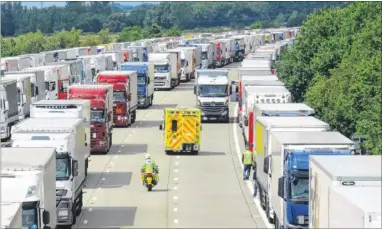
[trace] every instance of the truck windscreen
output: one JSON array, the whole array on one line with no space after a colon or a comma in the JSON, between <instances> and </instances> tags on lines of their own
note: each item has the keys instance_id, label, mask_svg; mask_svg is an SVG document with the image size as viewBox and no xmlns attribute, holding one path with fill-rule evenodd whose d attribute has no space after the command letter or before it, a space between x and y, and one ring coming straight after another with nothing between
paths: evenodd
<instances>
[{"instance_id":1,"label":"truck windscreen","mask_svg":"<svg viewBox=\"0 0 382 229\"><path fill-rule=\"evenodd\" d=\"M208 59L208 55L207 52L202 52L201 60L202 59L203 60L207 60Z\"/></svg>"},{"instance_id":2,"label":"truck windscreen","mask_svg":"<svg viewBox=\"0 0 382 229\"><path fill-rule=\"evenodd\" d=\"M170 71L170 66L168 65L155 65L154 68L154 73L166 73Z\"/></svg>"},{"instance_id":3,"label":"truck windscreen","mask_svg":"<svg viewBox=\"0 0 382 229\"><path fill-rule=\"evenodd\" d=\"M57 157L59 158L56 158L56 180L68 180L70 175L70 159L69 157L65 157L61 158Z\"/></svg>"},{"instance_id":4,"label":"truck windscreen","mask_svg":"<svg viewBox=\"0 0 382 229\"><path fill-rule=\"evenodd\" d=\"M144 74L138 74L138 79L137 77L138 85L145 85L146 83L146 78Z\"/></svg>"},{"instance_id":5,"label":"truck windscreen","mask_svg":"<svg viewBox=\"0 0 382 229\"><path fill-rule=\"evenodd\" d=\"M185 67L186 65L186 60L185 59L181 59L181 67Z\"/></svg>"},{"instance_id":6,"label":"truck windscreen","mask_svg":"<svg viewBox=\"0 0 382 229\"><path fill-rule=\"evenodd\" d=\"M127 97L125 93L126 92L113 92L113 101L121 102L125 102L127 101Z\"/></svg>"},{"instance_id":7,"label":"truck windscreen","mask_svg":"<svg viewBox=\"0 0 382 229\"><path fill-rule=\"evenodd\" d=\"M291 177L290 180L290 199L295 200L304 200L308 199L309 195L309 181L308 177Z\"/></svg>"},{"instance_id":8,"label":"truck windscreen","mask_svg":"<svg viewBox=\"0 0 382 229\"><path fill-rule=\"evenodd\" d=\"M92 109L91 114L90 121L94 123L97 122L101 122L102 124L105 120L104 117L104 113L103 111L93 110Z\"/></svg>"},{"instance_id":9,"label":"truck windscreen","mask_svg":"<svg viewBox=\"0 0 382 229\"><path fill-rule=\"evenodd\" d=\"M204 97L224 97L228 96L228 86L226 85L200 85L199 88L199 96Z\"/></svg>"}]
</instances>

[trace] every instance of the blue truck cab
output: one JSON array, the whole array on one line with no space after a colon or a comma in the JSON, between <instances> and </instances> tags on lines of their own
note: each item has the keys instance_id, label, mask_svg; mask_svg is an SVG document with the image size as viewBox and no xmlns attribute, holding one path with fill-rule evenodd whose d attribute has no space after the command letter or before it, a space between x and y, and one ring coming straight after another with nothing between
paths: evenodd
<instances>
[{"instance_id":1,"label":"blue truck cab","mask_svg":"<svg viewBox=\"0 0 382 229\"><path fill-rule=\"evenodd\" d=\"M351 155L354 148L354 143L349 139L338 132L327 132L323 131L319 132L280 132L272 133L272 151L271 166L272 181L271 185L272 189L272 207L274 211L274 218L275 228L309 228L309 157L312 155L329 156L340 155ZM276 146L278 143L279 147ZM263 169L268 170L268 168Z\"/></svg>"},{"instance_id":2,"label":"blue truck cab","mask_svg":"<svg viewBox=\"0 0 382 229\"><path fill-rule=\"evenodd\" d=\"M149 74L148 73L148 62L126 62L121 65L121 70L124 71L136 71L137 73L137 77L138 77L137 81L138 89L137 87L138 97L138 108L146 108L150 107L153 103L154 95L154 80L150 78Z\"/></svg>"}]
</instances>

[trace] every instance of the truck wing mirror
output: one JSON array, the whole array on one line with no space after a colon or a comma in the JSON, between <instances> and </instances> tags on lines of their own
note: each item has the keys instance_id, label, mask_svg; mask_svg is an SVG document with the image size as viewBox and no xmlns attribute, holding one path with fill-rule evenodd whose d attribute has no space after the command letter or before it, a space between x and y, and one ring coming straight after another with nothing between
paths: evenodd
<instances>
[{"instance_id":1,"label":"truck wing mirror","mask_svg":"<svg viewBox=\"0 0 382 229\"><path fill-rule=\"evenodd\" d=\"M229 92L231 96L232 94L232 85L230 85Z\"/></svg>"},{"instance_id":2,"label":"truck wing mirror","mask_svg":"<svg viewBox=\"0 0 382 229\"><path fill-rule=\"evenodd\" d=\"M278 196L284 199L285 199L284 196L284 183L285 177L280 177L278 180Z\"/></svg>"},{"instance_id":3,"label":"truck wing mirror","mask_svg":"<svg viewBox=\"0 0 382 229\"><path fill-rule=\"evenodd\" d=\"M159 130L162 130L163 128L162 124L160 125L159 126Z\"/></svg>"},{"instance_id":4,"label":"truck wing mirror","mask_svg":"<svg viewBox=\"0 0 382 229\"><path fill-rule=\"evenodd\" d=\"M197 86L195 84L194 89L194 95L197 95Z\"/></svg>"},{"instance_id":5,"label":"truck wing mirror","mask_svg":"<svg viewBox=\"0 0 382 229\"><path fill-rule=\"evenodd\" d=\"M23 98L23 105L26 104L27 98L25 94L21 97Z\"/></svg>"},{"instance_id":6,"label":"truck wing mirror","mask_svg":"<svg viewBox=\"0 0 382 229\"><path fill-rule=\"evenodd\" d=\"M47 225L48 224L50 223L50 215L49 211L44 210L43 213L42 217L43 219L43 224Z\"/></svg>"},{"instance_id":7,"label":"truck wing mirror","mask_svg":"<svg viewBox=\"0 0 382 229\"><path fill-rule=\"evenodd\" d=\"M240 88L236 87L235 90L235 91L237 94L239 90L238 89Z\"/></svg>"},{"instance_id":8,"label":"truck wing mirror","mask_svg":"<svg viewBox=\"0 0 382 229\"><path fill-rule=\"evenodd\" d=\"M39 95L39 89L37 85L35 89L36 95Z\"/></svg>"},{"instance_id":9,"label":"truck wing mirror","mask_svg":"<svg viewBox=\"0 0 382 229\"><path fill-rule=\"evenodd\" d=\"M268 156L264 158L263 167L263 172L266 174L268 174L269 170L269 161L270 157Z\"/></svg>"},{"instance_id":10,"label":"truck wing mirror","mask_svg":"<svg viewBox=\"0 0 382 229\"><path fill-rule=\"evenodd\" d=\"M150 84L151 80L150 82L150 77L148 77L147 80L147 84Z\"/></svg>"},{"instance_id":11,"label":"truck wing mirror","mask_svg":"<svg viewBox=\"0 0 382 229\"><path fill-rule=\"evenodd\" d=\"M244 121L244 125L247 126L248 126L248 117L245 116Z\"/></svg>"},{"instance_id":12,"label":"truck wing mirror","mask_svg":"<svg viewBox=\"0 0 382 229\"><path fill-rule=\"evenodd\" d=\"M5 111L9 111L9 102L7 101L5 101Z\"/></svg>"},{"instance_id":13,"label":"truck wing mirror","mask_svg":"<svg viewBox=\"0 0 382 229\"><path fill-rule=\"evenodd\" d=\"M239 106L242 106L242 101L240 97L239 99L238 103L239 101Z\"/></svg>"},{"instance_id":14,"label":"truck wing mirror","mask_svg":"<svg viewBox=\"0 0 382 229\"><path fill-rule=\"evenodd\" d=\"M78 168L78 161L76 160L72 160L72 173L73 177L77 176L79 175Z\"/></svg>"}]
</instances>

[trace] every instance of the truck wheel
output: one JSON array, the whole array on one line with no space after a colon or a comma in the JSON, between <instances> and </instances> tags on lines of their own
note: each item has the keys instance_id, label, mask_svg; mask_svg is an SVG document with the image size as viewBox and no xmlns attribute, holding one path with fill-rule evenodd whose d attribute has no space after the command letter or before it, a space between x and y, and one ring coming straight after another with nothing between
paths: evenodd
<instances>
[{"instance_id":1,"label":"truck wheel","mask_svg":"<svg viewBox=\"0 0 382 229\"><path fill-rule=\"evenodd\" d=\"M85 179L87 177L88 171L88 157L85 161Z\"/></svg>"},{"instance_id":2,"label":"truck wheel","mask_svg":"<svg viewBox=\"0 0 382 229\"><path fill-rule=\"evenodd\" d=\"M274 222L272 221L275 221L271 218L270 217L270 212L269 205L267 202L265 213L266 211L266 216L268 220L269 223L273 224Z\"/></svg>"},{"instance_id":3,"label":"truck wheel","mask_svg":"<svg viewBox=\"0 0 382 229\"><path fill-rule=\"evenodd\" d=\"M75 206L73 206L72 210L72 214L73 218L72 216L72 223L71 221L72 225L75 225L76 223L76 213Z\"/></svg>"},{"instance_id":4,"label":"truck wheel","mask_svg":"<svg viewBox=\"0 0 382 229\"><path fill-rule=\"evenodd\" d=\"M166 155L171 155L172 153L173 152L169 150L165 150Z\"/></svg>"},{"instance_id":5,"label":"truck wheel","mask_svg":"<svg viewBox=\"0 0 382 229\"><path fill-rule=\"evenodd\" d=\"M153 101L154 97L153 94L150 98L150 105L148 106L152 106L153 105Z\"/></svg>"},{"instance_id":6,"label":"truck wheel","mask_svg":"<svg viewBox=\"0 0 382 229\"><path fill-rule=\"evenodd\" d=\"M196 150L192 150L191 153L191 154L196 155L200 154L198 153L200 152Z\"/></svg>"},{"instance_id":7,"label":"truck wheel","mask_svg":"<svg viewBox=\"0 0 382 229\"><path fill-rule=\"evenodd\" d=\"M79 216L81 214L83 205L83 192L81 191L79 198L78 206L77 207L76 212L76 216Z\"/></svg>"},{"instance_id":8,"label":"truck wheel","mask_svg":"<svg viewBox=\"0 0 382 229\"><path fill-rule=\"evenodd\" d=\"M112 135L110 135L109 138L109 151L111 149L112 145Z\"/></svg>"},{"instance_id":9,"label":"truck wheel","mask_svg":"<svg viewBox=\"0 0 382 229\"><path fill-rule=\"evenodd\" d=\"M132 116L131 123L135 123L136 119L136 110L134 110L132 114Z\"/></svg>"}]
</instances>

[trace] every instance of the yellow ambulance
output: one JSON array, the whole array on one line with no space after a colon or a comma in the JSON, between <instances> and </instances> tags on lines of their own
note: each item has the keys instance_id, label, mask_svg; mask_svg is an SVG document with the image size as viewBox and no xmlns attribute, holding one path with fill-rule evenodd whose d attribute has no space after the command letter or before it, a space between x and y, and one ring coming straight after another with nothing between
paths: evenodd
<instances>
[{"instance_id":1,"label":"yellow ambulance","mask_svg":"<svg viewBox=\"0 0 382 229\"><path fill-rule=\"evenodd\" d=\"M198 154L200 149L201 127L201 113L199 109L195 108L164 108L164 121L163 125L164 126L160 125L159 129L164 131L164 146L166 154L183 152L184 153L189 153Z\"/></svg>"}]
</instances>

